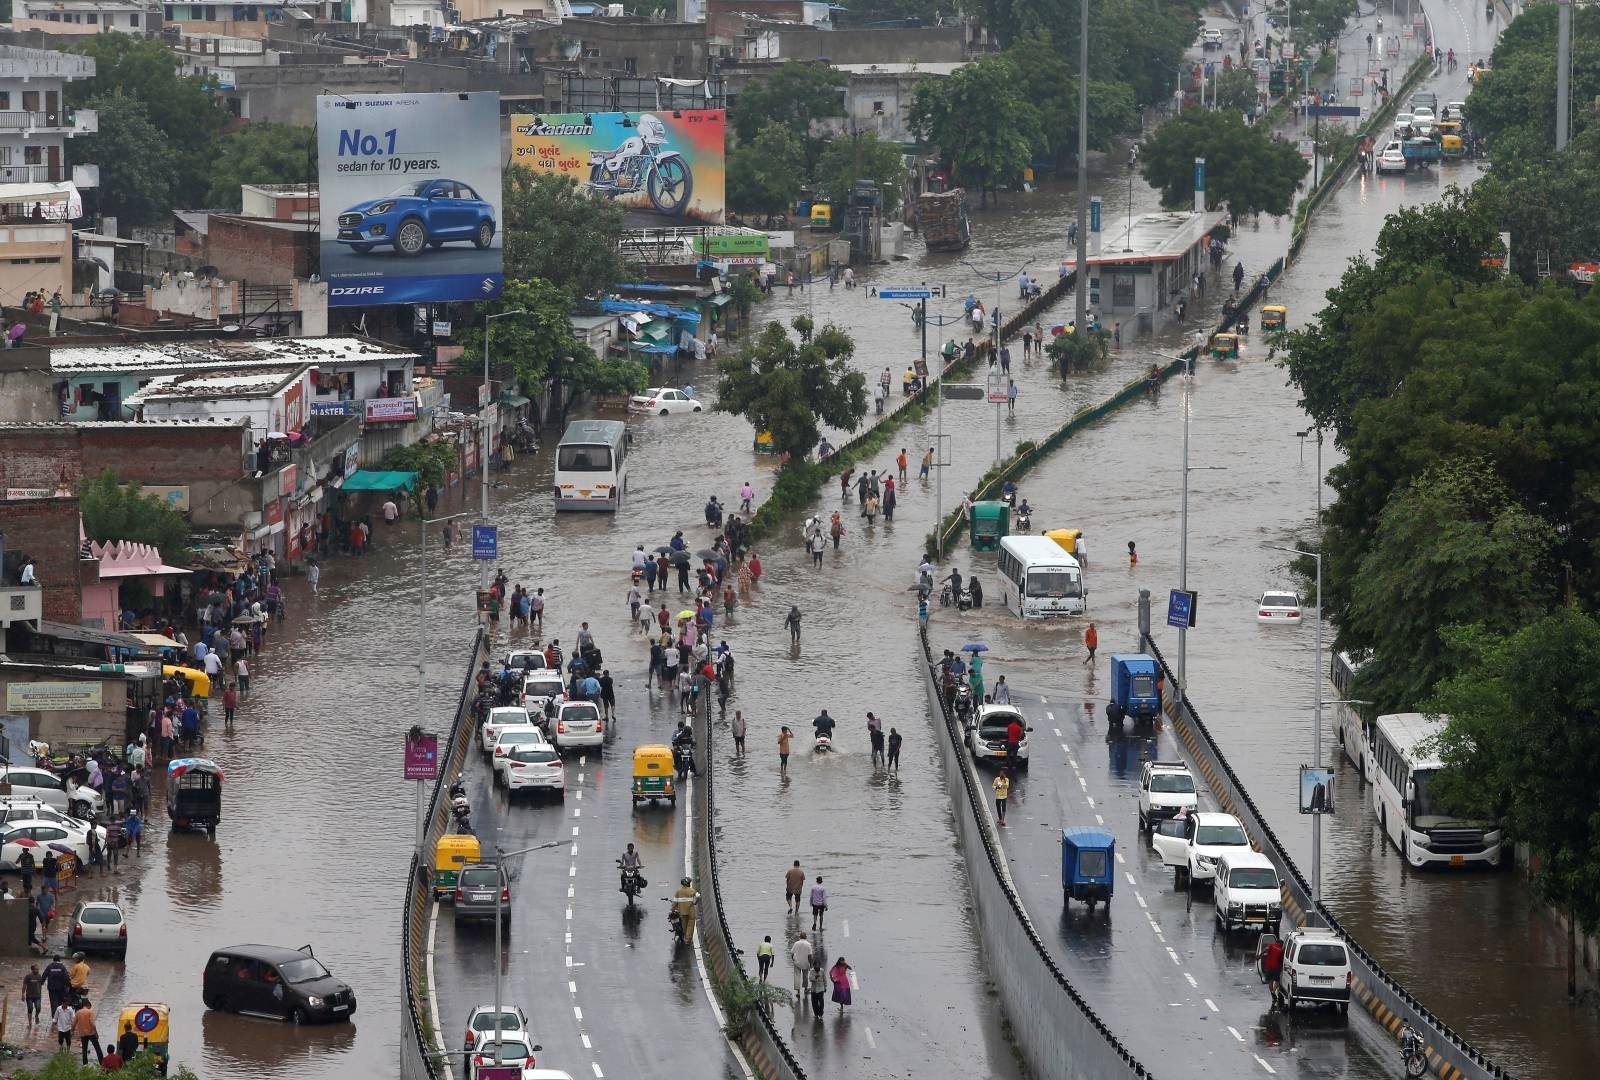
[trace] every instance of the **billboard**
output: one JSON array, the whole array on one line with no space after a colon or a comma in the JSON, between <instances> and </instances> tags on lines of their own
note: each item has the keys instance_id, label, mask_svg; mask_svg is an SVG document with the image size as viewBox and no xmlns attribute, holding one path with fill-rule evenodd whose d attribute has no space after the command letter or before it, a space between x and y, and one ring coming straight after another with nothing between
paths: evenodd
<instances>
[{"instance_id":1,"label":"billboard","mask_svg":"<svg viewBox=\"0 0 1600 1080\"><path fill-rule=\"evenodd\" d=\"M329 283L329 307L487 299L499 296L502 288L502 204L498 93L323 96L317 99L320 202L321 274Z\"/></svg>"},{"instance_id":2,"label":"billboard","mask_svg":"<svg viewBox=\"0 0 1600 1080\"><path fill-rule=\"evenodd\" d=\"M1332 768L1300 765L1299 812L1303 814L1334 813L1334 773Z\"/></svg>"},{"instance_id":3,"label":"billboard","mask_svg":"<svg viewBox=\"0 0 1600 1080\"><path fill-rule=\"evenodd\" d=\"M642 113L573 113L512 116L512 162L535 171L571 175L591 191L619 200L628 210L629 228L724 223L725 211L725 111L717 110L666 110Z\"/></svg>"}]
</instances>

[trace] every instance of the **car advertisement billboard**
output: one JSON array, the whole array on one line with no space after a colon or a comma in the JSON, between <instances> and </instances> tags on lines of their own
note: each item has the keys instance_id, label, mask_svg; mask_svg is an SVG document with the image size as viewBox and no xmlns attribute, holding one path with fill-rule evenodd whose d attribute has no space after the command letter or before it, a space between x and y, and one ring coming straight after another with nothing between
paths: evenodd
<instances>
[{"instance_id":1,"label":"car advertisement billboard","mask_svg":"<svg viewBox=\"0 0 1600 1080\"><path fill-rule=\"evenodd\" d=\"M330 307L488 299L499 296L503 284L500 128L497 92L323 96L318 98L321 275L328 283Z\"/></svg>"},{"instance_id":2,"label":"car advertisement billboard","mask_svg":"<svg viewBox=\"0 0 1600 1080\"><path fill-rule=\"evenodd\" d=\"M641 113L573 113L512 116L512 163L540 172L571 175L593 192L618 200L627 208L629 228L661 227L676 224L723 224L725 216L725 111L715 110L665 110Z\"/></svg>"}]
</instances>

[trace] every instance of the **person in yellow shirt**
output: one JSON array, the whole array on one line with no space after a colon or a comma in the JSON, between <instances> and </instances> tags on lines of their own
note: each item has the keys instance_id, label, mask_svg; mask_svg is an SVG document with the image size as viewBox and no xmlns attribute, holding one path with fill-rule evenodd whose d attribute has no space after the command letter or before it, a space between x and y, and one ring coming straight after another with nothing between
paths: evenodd
<instances>
[{"instance_id":1,"label":"person in yellow shirt","mask_svg":"<svg viewBox=\"0 0 1600 1080\"><path fill-rule=\"evenodd\" d=\"M1005 826L1007 805L1011 783L1008 768L1003 768L995 777L992 784L994 792L998 822L999 826Z\"/></svg>"},{"instance_id":2,"label":"person in yellow shirt","mask_svg":"<svg viewBox=\"0 0 1600 1080\"><path fill-rule=\"evenodd\" d=\"M699 897L689 877L684 877L674 895L674 905L682 922L684 942L693 944L696 916L696 903Z\"/></svg>"},{"instance_id":3,"label":"person in yellow shirt","mask_svg":"<svg viewBox=\"0 0 1600 1080\"><path fill-rule=\"evenodd\" d=\"M91 971L85 959L85 955L82 951L74 953L74 962L69 969L69 982L73 992L80 992L85 990L90 977Z\"/></svg>"}]
</instances>

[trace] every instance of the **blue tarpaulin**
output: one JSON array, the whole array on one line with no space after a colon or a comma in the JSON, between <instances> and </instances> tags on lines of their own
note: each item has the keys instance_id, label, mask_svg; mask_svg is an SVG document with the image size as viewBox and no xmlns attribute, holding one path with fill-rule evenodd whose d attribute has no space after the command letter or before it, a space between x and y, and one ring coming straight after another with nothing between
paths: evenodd
<instances>
[{"instance_id":1,"label":"blue tarpaulin","mask_svg":"<svg viewBox=\"0 0 1600 1080\"><path fill-rule=\"evenodd\" d=\"M674 344L666 343L655 343L642 340L636 340L629 343L628 347L634 351L655 354L673 354L677 352L677 348Z\"/></svg>"},{"instance_id":2,"label":"blue tarpaulin","mask_svg":"<svg viewBox=\"0 0 1600 1080\"><path fill-rule=\"evenodd\" d=\"M600 302L601 310L609 314L645 313L657 318L677 320L691 326L697 326L701 318L700 314L674 305L645 301L637 301L608 299Z\"/></svg>"}]
</instances>

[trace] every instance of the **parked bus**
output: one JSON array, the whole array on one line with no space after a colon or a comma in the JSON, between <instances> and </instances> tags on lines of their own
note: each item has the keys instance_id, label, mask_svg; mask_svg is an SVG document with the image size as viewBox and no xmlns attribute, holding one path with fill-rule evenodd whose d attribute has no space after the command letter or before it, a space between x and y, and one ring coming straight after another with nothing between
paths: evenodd
<instances>
[{"instance_id":1,"label":"parked bus","mask_svg":"<svg viewBox=\"0 0 1600 1080\"><path fill-rule=\"evenodd\" d=\"M1022 618L1043 618L1084 614L1087 592L1079 563L1053 540L1043 536L1007 536L1001 540L998 566L1003 604Z\"/></svg>"},{"instance_id":2,"label":"parked bus","mask_svg":"<svg viewBox=\"0 0 1600 1080\"><path fill-rule=\"evenodd\" d=\"M1373 730L1358 710L1358 706L1347 704L1332 705L1336 737L1345 754L1358 771L1365 782L1374 778L1370 760ZM1334 700L1344 701L1352 698L1353 680L1363 661L1352 658L1349 653L1336 651L1331 656L1329 678L1335 691Z\"/></svg>"},{"instance_id":3,"label":"parked bus","mask_svg":"<svg viewBox=\"0 0 1600 1080\"><path fill-rule=\"evenodd\" d=\"M570 423L558 446L554 483L555 510L615 511L620 508L626 487L627 445L625 422L606 420L578 420Z\"/></svg>"},{"instance_id":4,"label":"parked bus","mask_svg":"<svg viewBox=\"0 0 1600 1080\"><path fill-rule=\"evenodd\" d=\"M1428 745L1444 726L1444 718L1430 718L1419 712L1378 716L1374 726L1373 761L1374 768L1373 805L1383 830L1411 866L1498 866L1501 858L1501 831L1496 823L1460 819L1441 811L1430 784L1441 763Z\"/></svg>"}]
</instances>

